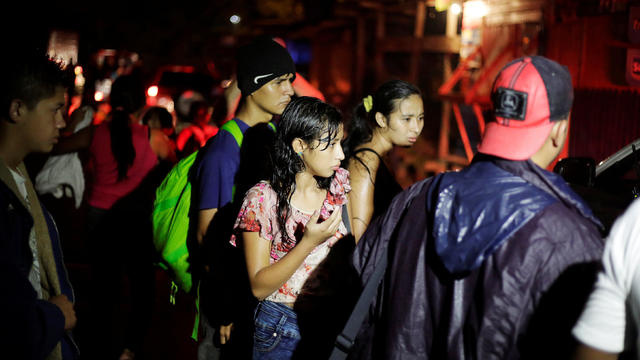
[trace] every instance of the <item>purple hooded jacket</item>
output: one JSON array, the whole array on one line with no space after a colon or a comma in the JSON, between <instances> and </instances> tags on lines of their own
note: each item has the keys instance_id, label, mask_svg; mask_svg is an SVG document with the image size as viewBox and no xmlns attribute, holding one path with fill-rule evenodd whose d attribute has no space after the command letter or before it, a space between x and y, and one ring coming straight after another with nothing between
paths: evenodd
<instances>
[{"instance_id":1,"label":"purple hooded jacket","mask_svg":"<svg viewBox=\"0 0 640 360\"><path fill-rule=\"evenodd\" d=\"M571 327L579 315L593 284L603 245L599 230L601 226L590 210L559 176L542 169L530 161L509 161L479 154L471 165L462 171L442 174L416 184L396 197L387 212L371 225L359 243L353 257L354 265L364 284L374 271L376 262L388 247L389 264L382 284L358 337L350 358L371 359L474 359L567 358L572 350Z\"/></svg>"}]
</instances>

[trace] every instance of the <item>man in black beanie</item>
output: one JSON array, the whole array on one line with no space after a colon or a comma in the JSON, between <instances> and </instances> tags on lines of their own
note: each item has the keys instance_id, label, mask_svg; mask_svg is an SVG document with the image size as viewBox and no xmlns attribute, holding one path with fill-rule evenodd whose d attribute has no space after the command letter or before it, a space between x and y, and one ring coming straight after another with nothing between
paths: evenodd
<instances>
[{"instance_id":1,"label":"man in black beanie","mask_svg":"<svg viewBox=\"0 0 640 360\"><path fill-rule=\"evenodd\" d=\"M197 215L197 225L194 230L197 243L201 246L215 215L223 208L228 209L235 196L238 200L242 200L242 194L234 194L236 177L240 164L240 147L245 131L257 125L269 123L274 116L282 113L294 94L292 83L295 77L295 65L287 50L269 38L262 37L239 49L237 55L237 81L242 94L241 105L234 118L223 125L218 134L211 139L200 152L195 176L192 206L192 213ZM207 332L203 348L211 344L211 327L218 329L214 342L224 345L230 338L232 325L228 320L220 321L210 319L204 321ZM216 312L232 313L231 309L216 309ZM199 359L210 359L210 356L202 357L199 353ZM219 288L218 294L225 291ZM216 228L219 222L216 218Z\"/></svg>"}]
</instances>

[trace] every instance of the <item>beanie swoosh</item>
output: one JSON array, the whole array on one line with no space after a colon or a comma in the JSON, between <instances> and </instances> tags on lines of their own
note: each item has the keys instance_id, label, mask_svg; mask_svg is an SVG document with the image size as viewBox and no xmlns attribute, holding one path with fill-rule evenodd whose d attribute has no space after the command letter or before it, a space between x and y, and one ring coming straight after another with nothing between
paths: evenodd
<instances>
[{"instance_id":1,"label":"beanie swoosh","mask_svg":"<svg viewBox=\"0 0 640 360\"><path fill-rule=\"evenodd\" d=\"M270 74L263 75L259 75L254 78L254 83L257 84L258 84L258 81L263 78L268 77L274 74L272 73L268 73Z\"/></svg>"}]
</instances>

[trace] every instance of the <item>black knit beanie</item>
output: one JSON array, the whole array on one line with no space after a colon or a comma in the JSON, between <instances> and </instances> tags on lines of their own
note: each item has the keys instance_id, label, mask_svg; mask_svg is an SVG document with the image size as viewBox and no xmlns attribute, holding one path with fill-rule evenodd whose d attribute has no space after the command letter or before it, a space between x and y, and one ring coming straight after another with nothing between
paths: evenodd
<instances>
[{"instance_id":1,"label":"black knit beanie","mask_svg":"<svg viewBox=\"0 0 640 360\"><path fill-rule=\"evenodd\" d=\"M247 96L251 94L273 79L286 74L293 74L295 78L295 66L291 57L286 49L268 37L262 37L253 41L253 42L238 49L237 56L237 78L238 86L241 91L243 96Z\"/></svg>"}]
</instances>

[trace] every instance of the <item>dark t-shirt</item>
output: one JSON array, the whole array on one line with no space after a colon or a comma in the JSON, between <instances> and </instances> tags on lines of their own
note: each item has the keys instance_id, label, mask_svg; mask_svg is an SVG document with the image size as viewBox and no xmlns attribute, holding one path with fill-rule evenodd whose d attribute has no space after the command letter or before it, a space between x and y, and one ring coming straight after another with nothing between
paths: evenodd
<instances>
[{"instance_id":1,"label":"dark t-shirt","mask_svg":"<svg viewBox=\"0 0 640 360\"><path fill-rule=\"evenodd\" d=\"M198 210L218 208L218 209L231 201L235 175L237 173L240 162L240 148L232 134L226 131L220 131L217 135L210 139L210 143L201 150L205 152L200 162L196 173L198 190L199 195L198 200ZM235 118L230 121L236 121L243 134L250 127L240 119Z\"/></svg>"}]
</instances>

